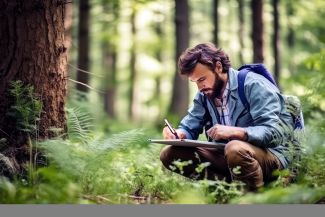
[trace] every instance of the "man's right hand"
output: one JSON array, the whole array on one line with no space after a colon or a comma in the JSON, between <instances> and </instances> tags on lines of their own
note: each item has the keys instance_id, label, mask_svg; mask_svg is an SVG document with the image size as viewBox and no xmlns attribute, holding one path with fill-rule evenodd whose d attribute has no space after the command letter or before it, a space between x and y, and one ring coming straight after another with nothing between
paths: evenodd
<instances>
[{"instance_id":1,"label":"man's right hand","mask_svg":"<svg viewBox=\"0 0 325 217\"><path fill-rule=\"evenodd\" d=\"M164 127L163 132L163 138L166 139L176 139L175 135L171 133L168 127L166 127L168 126ZM180 140L181 139L186 139L186 137L185 133L177 129L175 129L176 132Z\"/></svg>"}]
</instances>

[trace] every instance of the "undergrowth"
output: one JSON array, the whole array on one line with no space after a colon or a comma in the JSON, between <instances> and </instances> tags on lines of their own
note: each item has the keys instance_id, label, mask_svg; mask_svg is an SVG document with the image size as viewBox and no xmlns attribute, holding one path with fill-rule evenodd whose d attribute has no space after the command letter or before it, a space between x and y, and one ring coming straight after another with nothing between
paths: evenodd
<instances>
[{"instance_id":1,"label":"undergrowth","mask_svg":"<svg viewBox=\"0 0 325 217\"><path fill-rule=\"evenodd\" d=\"M151 203L203 204L228 203L314 203L324 197L324 173L319 169L324 167L324 149L322 145L317 149L311 149L304 155L300 164L301 170L296 184L288 185L282 178L288 176L284 170L276 182L270 184L255 194L244 194L242 183L233 182L229 184L224 181L193 181L164 169L159 159L159 153L162 145L148 143L147 138L157 136L144 129L138 129L123 131L119 133L108 135L96 134L92 129L92 119L86 117L84 111L69 108L69 126L68 139L57 138L38 143L37 147L43 150L50 162L50 166L34 171L34 184L29 186L29 180L17 179L13 182L1 177L0 184L0 203L93 203L116 204ZM201 171L208 165L203 165L197 169ZM175 166L182 167L180 163L175 162ZM320 141L315 138L315 142Z\"/></svg>"}]
</instances>

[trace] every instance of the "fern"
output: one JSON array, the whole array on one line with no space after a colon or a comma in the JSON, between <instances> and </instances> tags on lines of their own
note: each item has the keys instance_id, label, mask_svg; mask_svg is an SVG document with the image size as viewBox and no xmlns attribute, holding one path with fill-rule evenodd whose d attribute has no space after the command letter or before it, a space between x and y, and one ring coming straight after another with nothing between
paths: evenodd
<instances>
[{"instance_id":1,"label":"fern","mask_svg":"<svg viewBox=\"0 0 325 217\"><path fill-rule=\"evenodd\" d=\"M18 81L11 82L9 91L11 96L14 97L14 103L9 109L6 115L12 117L16 122L16 126L18 130L26 132L30 134L36 133L37 129L37 123L40 119L40 115L43 106L41 101L35 96L33 86L28 85L24 85L22 81L18 80Z\"/></svg>"},{"instance_id":2,"label":"fern","mask_svg":"<svg viewBox=\"0 0 325 217\"><path fill-rule=\"evenodd\" d=\"M89 142L89 146L93 151L97 152L101 152L104 151L108 149L121 149L130 148L130 146L143 146L144 144L148 144L146 139L145 134L143 129L135 129L133 130L125 131L115 134L114 134L108 138L95 140L90 143Z\"/></svg>"},{"instance_id":3,"label":"fern","mask_svg":"<svg viewBox=\"0 0 325 217\"><path fill-rule=\"evenodd\" d=\"M92 138L91 131L92 127L93 127L92 123L93 119L90 116L90 115L78 108L66 108L66 110L68 114L67 122L68 126L68 134L70 139L75 141L82 142L86 142Z\"/></svg>"}]
</instances>

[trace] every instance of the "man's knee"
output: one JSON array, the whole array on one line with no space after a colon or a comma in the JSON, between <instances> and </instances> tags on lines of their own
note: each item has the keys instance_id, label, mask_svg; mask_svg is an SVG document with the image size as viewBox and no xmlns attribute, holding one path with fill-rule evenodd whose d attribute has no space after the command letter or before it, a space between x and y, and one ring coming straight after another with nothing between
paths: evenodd
<instances>
[{"instance_id":1,"label":"man's knee","mask_svg":"<svg viewBox=\"0 0 325 217\"><path fill-rule=\"evenodd\" d=\"M167 146L166 146L161 150L160 155L160 159L164 166L168 168L173 162L173 161L177 160L181 158L182 150L182 148L181 147L169 146L171 145Z\"/></svg>"},{"instance_id":2,"label":"man's knee","mask_svg":"<svg viewBox=\"0 0 325 217\"><path fill-rule=\"evenodd\" d=\"M233 140L229 142L228 142L225 147L225 156L227 161L230 166L235 165L237 165L241 163L241 161L245 160L248 154L249 156L249 151L247 147L244 145L242 145L242 141L237 140Z\"/></svg>"},{"instance_id":3,"label":"man's knee","mask_svg":"<svg viewBox=\"0 0 325 217\"><path fill-rule=\"evenodd\" d=\"M163 164L163 165L167 166L166 165L170 164L169 159L172 151L171 150L171 146L166 146L161 150L160 155L160 160Z\"/></svg>"}]
</instances>

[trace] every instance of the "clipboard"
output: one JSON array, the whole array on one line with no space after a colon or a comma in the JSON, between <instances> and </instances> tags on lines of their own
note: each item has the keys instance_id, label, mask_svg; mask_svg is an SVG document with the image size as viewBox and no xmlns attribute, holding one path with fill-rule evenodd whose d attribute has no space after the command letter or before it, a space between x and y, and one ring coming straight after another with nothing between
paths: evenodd
<instances>
[{"instance_id":1,"label":"clipboard","mask_svg":"<svg viewBox=\"0 0 325 217\"><path fill-rule=\"evenodd\" d=\"M182 139L149 139L148 141L151 143L155 143L169 145L177 146L196 147L217 148L224 148L226 144L227 143L214 142L202 141L198 140Z\"/></svg>"}]
</instances>

